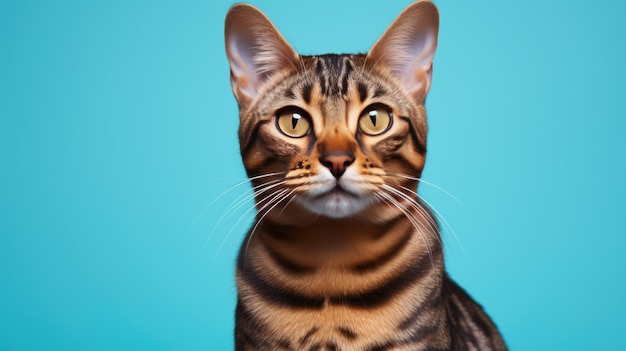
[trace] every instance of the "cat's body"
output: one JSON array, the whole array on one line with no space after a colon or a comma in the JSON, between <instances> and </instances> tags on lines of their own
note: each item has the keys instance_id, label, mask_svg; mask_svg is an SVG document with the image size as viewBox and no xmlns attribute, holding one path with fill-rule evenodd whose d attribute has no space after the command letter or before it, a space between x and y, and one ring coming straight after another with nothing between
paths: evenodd
<instances>
[{"instance_id":1,"label":"cat's body","mask_svg":"<svg viewBox=\"0 0 626 351\"><path fill-rule=\"evenodd\" d=\"M240 136L242 157L255 191L258 213L256 221L242 245L237 270L236 350L507 350L497 329L482 309L445 274L441 241L435 219L415 193L425 160L427 127L424 100L429 89L438 24L437 10L430 2L419 2L408 7L366 55L298 56L261 12L248 5L238 5L232 8L226 20L226 42L234 94L239 102L241 117Z\"/></svg>"}]
</instances>

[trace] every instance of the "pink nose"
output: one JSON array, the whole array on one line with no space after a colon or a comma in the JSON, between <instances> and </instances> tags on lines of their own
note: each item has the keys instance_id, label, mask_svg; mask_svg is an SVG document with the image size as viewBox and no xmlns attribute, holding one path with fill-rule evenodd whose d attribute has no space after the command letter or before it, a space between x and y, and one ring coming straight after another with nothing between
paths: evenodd
<instances>
[{"instance_id":1,"label":"pink nose","mask_svg":"<svg viewBox=\"0 0 626 351\"><path fill-rule=\"evenodd\" d=\"M324 154L320 157L320 161L323 165L329 169L335 178L339 179L344 173L347 167L348 167L354 162L355 158L353 154L349 152L329 152Z\"/></svg>"}]
</instances>

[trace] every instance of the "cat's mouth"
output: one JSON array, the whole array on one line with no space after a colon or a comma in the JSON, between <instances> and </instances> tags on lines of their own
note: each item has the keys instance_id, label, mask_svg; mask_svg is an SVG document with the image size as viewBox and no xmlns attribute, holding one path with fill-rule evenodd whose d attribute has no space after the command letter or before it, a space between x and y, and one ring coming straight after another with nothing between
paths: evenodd
<instances>
[{"instance_id":1,"label":"cat's mouth","mask_svg":"<svg viewBox=\"0 0 626 351\"><path fill-rule=\"evenodd\" d=\"M353 215L364 209L370 203L367 199L339 184L336 184L325 191L310 195L301 199L301 203L312 212L334 218L340 218Z\"/></svg>"},{"instance_id":2,"label":"cat's mouth","mask_svg":"<svg viewBox=\"0 0 626 351\"><path fill-rule=\"evenodd\" d=\"M355 198L358 196L343 187L339 184L336 184L334 187L326 192L319 194L315 195L314 198L319 199L321 199L330 196L347 196Z\"/></svg>"}]
</instances>

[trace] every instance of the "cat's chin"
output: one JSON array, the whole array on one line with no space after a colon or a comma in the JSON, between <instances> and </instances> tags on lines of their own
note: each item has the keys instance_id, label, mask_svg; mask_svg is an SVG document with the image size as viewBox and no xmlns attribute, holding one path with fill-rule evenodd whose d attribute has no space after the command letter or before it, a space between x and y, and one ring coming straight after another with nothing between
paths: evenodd
<instances>
[{"instance_id":1,"label":"cat's chin","mask_svg":"<svg viewBox=\"0 0 626 351\"><path fill-rule=\"evenodd\" d=\"M302 198L300 202L307 209L315 214L338 219L357 215L370 205L370 201L361 197L345 191L340 188L336 188L326 193L318 196Z\"/></svg>"}]
</instances>

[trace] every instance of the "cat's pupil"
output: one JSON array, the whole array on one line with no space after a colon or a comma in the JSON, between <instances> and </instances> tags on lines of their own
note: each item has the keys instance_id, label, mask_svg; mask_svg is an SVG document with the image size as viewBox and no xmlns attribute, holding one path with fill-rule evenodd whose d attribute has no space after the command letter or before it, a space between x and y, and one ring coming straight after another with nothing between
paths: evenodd
<instances>
[{"instance_id":1,"label":"cat's pupil","mask_svg":"<svg viewBox=\"0 0 626 351\"><path fill-rule=\"evenodd\" d=\"M295 128L298 122L302 117L301 115L297 113L293 113L292 116L292 127L295 131Z\"/></svg>"},{"instance_id":2,"label":"cat's pupil","mask_svg":"<svg viewBox=\"0 0 626 351\"><path fill-rule=\"evenodd\" d=\"M373 126L376 126L377 112L376 110L373 110L369 112L369 116L372 122Z\"/></svg>"}]
</instances>

